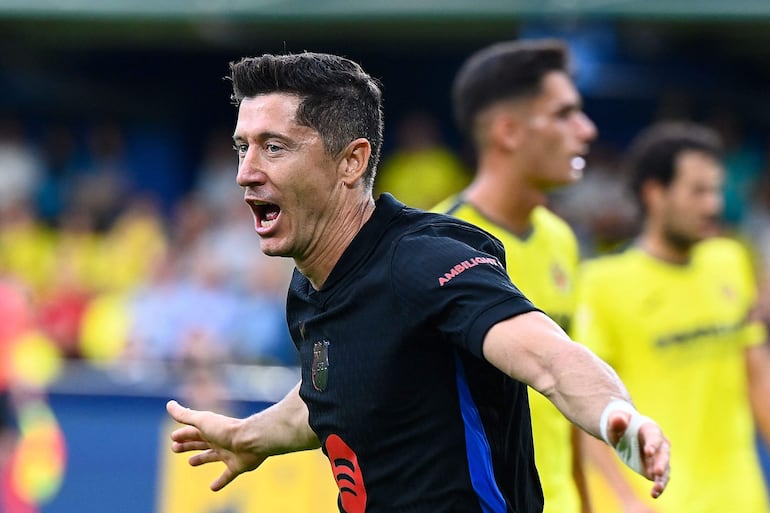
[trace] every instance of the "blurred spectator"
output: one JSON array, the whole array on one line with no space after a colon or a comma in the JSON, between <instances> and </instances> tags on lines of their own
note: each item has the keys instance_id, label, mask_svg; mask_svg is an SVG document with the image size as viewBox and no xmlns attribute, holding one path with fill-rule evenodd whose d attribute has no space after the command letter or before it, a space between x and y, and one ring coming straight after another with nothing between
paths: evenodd
<instances>
[{"instance_id":1,"label":"blurred spectator","mask_svg":"<svg viewBox=\"0 0 770 513\"><path fill-rule=\"evenodd\" d=\"M233 358L237 361L252 364L285 365L298 365L299 361L297 352L290 337L285 315L285 307L286 291L291 278L293 263L288 259L268 257L258 250L250 255L254 263L251 269L243 274L244 289L239 292L236 307L236 321L231 326L227 333L232 345Z\"/></svg>"},{"instance_id":2,"label":"blurred spectator","mask_svg":"<svg viewBox=\"0 0 770 513\"><path fill-rule=\"evenodd\" d=\"M52 499L61 485L66 459L66 448L62 432L55 417L47 404L45 389L58 374L60 367L60 354L52 342L36 330L34 315L25 289L15 282L2 279L0 283L0 382L0 511L12 513L32 513L38 511L38 506Z\"/></svg>"},{"instance_id":3,"label":"blurred spectator","mask_svg":"<svg viewBox=\"0 0 770 513\"><path fill-rule=\"evenodd\" d=\"M45 288L56 264L54 255L55 241L54 233L39 220L32 204L27 200L17 199L0 209L0 273L5 272L17 278L30 288L32 294L36 296Z\"/></svg>"},{"instance_id":4,"label":"blurred spectator","mask_svg":"<svg viewBox=\"0 0 770 513\"><path fill-rule=\"evenodd\" d=\"M428 209L447 197L461 190L470 183L471 175L455 153L443 143L438 122L431 114L424 112L415 112L406 116L397 126L396 147L390 154L385 156L379 168L375 185L376 193L389 192L401 201L410 206Z\"/></svg>"},{"instance_id":5,"label":"blurred spectator","mask_svg":"<svg viewBox=\"0 0 770 513\"><path fill-rule=\"evenodd\" d=\"M727 106L718 106L711 113L707 123L721 135L725 147L724 164L727 172L725 177L724 194L725 206L723 216L729 227L733 229L740 229L751 203L754 199L753 194L765 165L764 158L764 149L746 135L743 122L733 109Z\"/></svg>"},{"instance_id":6,"label":"blurred spectator","mask_svg":"<svg viewBox=\"0 0 770 513\"><path fill-rule=\"evenodd\" d=\"M96 367L111 368L127 357L129 350L129 336L133 320L129 292L109 291L97 295L90 300L81 314L78 335L78 353L87 361Z\"/></svg>"},{"instance_id":7,"label":"blurred spectator","mask_svg":"<svg viewBox=\"0 0 770 513\"><path fill-rule=\"evenodd\" d=\"M155 359L168 359L174 354L177 331L182 327L176 323L178 314L176 306L181 279L175 254L171 253L155 262L154 269L146 283L140 284L129 298L129 319L130 324L125 357L132 359L150 358Z\"/></svg>"},{"instance_id":8,"label":"blurred spectator","mask_svg":"<svg viewBox=\"0 0 770 513\"><path fill-rule=\"evenodd\" d=\"M42 141L42 149L45 174L45 186L39 188L37 198L38 210L43 220L52 225L57 223L60 215L68 206L66 200L67 191L72 185L72 181L77 172L83 165L79 157L77 142L74 129L67 125L54 123L46 128Z\"/></svg>"},{"instance_id":9,"label":"blurred spectator","mask_svg":"<svg viewBox=\"0 0 770 513\"><path fill-rule=\"evenodd\" d=\"M232 147L233 143L227 128L216 128L209 133L205 142L205 151L199 167L195 189L195 195L215 216L230 209L233 203L240 203L243 197L243 192L237 185L235 181L235 174L237 170L237 159Z\"/></svg>"},{"instance_id":10,"label":"blurred spectator","mask_svg":"<svg viewBox=\"0 0 770 513\"><path fill-rule=\"evenodd\" d=\"M96 229L100 231L107 229L124 206L124 202L131 194L129 179L131 175L128 167L123 128L113 122L99 122L90 127L87 134L87 161L84 167L77 171L67 203L86 210L94 217Z\"/></svg>"},{"instance_id":11,"label":"blurred spectator","mask_svg":"<svg viewBox=\"0 0 770 513\"><path fill-rule=\"evenodd\" d=\"M33 201L43 179L43 164L38 150L32 147L28 140L21 124L17 119L8 118L0 118L0 211L18 203Z\"/></svg>"},{"instance_id":12,"label":"blurred spectator","mask_svg":"<svg viewBox=\"0 0 770 513\"><path fill-rule=\"evenodd\" d=\"M101 279L99 284L103 289L125 291L132 290L148 279L156 261L162 258L169 250L167 231L159 206L152 197L145 196L132 196L124 200L124 207L119 211L112 225L106 233L101 247L102 257Z\"/></svg>"}]
</instances>

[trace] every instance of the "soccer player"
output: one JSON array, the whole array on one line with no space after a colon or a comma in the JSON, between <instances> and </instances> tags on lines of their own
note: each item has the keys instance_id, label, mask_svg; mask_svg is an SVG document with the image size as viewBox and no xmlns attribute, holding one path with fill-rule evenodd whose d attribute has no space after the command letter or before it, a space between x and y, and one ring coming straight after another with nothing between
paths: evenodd
<instances>
[{"instance_id":1,"label":"soccer player","mask_svg":"<svg viewBox=\"0 0 770 513\"><path fill-rule=\"evenodd\" d=\"M588 439L585 444L625 511L714 513L732 511L759 513L770 512L754 443L754 420L770 442L770 364L763 326L750 318L756 292L749 256L739 243L716 235L722 206L723 165L720 160L721 144L716 133L698 124L666 122L650 126L637 137L629 150L628 167L632 188L643 214L640 234L625 251L587 262L580 273L574 338L587 344L616 369L632 393L637 406L659 420L676 448L675 469L676 481L654 506L645 500L638 480L624 473L599 445Z\"/></svg>"},{"instance_id":2,"label":"soccer player","mask_svg":"<svg viewBox=\"0 0 770 513\"><path fill-rule=\"evenodd\" d=\"M581 98L570 76L568 48L561 41L548 39L501 42L478 51L465 62L455 78L452 94L455 117L459 128L465 132L474 145L477 161L475 178L468 188L432 209L448 213L484 229L500 240L505 248L507 269L512 281L531 301L567 330L573 314L575 297L574 281L579 259L577 240L567 223L546 208L547 193L553 188L574 182L581 176L584 156L597 133L596 127L583 111ZM579 459L579 438L570 424L542 394L529 388L529 395L536 460L545 499L545 512L576 513L591 511Z\"/></svg>"},{"instance_id":3,"label":"soccer player","mask_svg":"<svg viewBox=\"0 0 770 513\"><path fill-rule=\"evenodd\" d=\"M211 486L216 491L272 455L320 447L328 457L339 488L339 510L348 513L540 512L542 495L534 462L526 384L547 396L572 422L613 446L624 461L653 482L650 494L660 496L669 480L669 443L656 423L635 410L625 388L611 368L583 346L573 343L556 323L533 306L511 283L504 269L504 251L498 240L472 225L448 216L408 208L387 193L374 200L372 187L382 140L381 92L377 83L353 61L329 54L305 53L246 58L230 66L238 115L233 140L239 159L237 181L243 189L264 254L293 258L296 266L287 298L287 321L301 359L302 381L278 403L243 420L183 407L173 400L166 405L170 416L185 425L172 433L172 451L202 451L189 459L192 465L221 461L226 467Z\"/></svg>"}]
</instances>

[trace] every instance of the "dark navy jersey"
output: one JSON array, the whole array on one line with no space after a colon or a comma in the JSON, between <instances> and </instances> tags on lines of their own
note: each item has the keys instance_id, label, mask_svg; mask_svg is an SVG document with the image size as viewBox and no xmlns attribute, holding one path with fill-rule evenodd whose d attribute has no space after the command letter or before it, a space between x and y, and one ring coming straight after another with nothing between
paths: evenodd
<instances>
[{"instance_id":1,"label":"dark navy jersey","mask_svg":"<svg viewBox=\"0 0 770 513\"><path fill-rule=\"evenodd\" d=\"M381 196L373 214L343 254L320 291L296 270L288 293L287 314L290 330L301 356L302 380L300 395L309 408L309 422L330 461L339 489L339 510L346 513L528 513L542 511L543 500L535 464L526 387L484 361L481 344L486 333L496 322L536 309L511 282L501 262L505 262L503 246L489 234L458 219L408 208L388 195Z\"/></svg>"}]
</instances>

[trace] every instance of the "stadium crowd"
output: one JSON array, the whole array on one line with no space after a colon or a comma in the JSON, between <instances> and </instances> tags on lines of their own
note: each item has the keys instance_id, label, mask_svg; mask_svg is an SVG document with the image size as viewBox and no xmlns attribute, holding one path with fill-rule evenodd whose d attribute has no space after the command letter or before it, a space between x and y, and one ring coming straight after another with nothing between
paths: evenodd
<instances>
[{"instance_id":1,"label":"stadium crowd","mask_svg":"<svg viewBox=\"0 0 770 513\"><path fill-rule=\"evenodd\" d=\"M287 259L266 258L261 252L242 195L234 181L235 160L228 132L212 132L194 172L193 186L170 205L146 192L134 192L122 127L116 124L100 124L78 139L76 129L56 124L39 137L32 137L18 118L0 119L0 277L24 289L34 308L37 328L59 348L63 356L108 365L124 359L178 361L204 347L224 361L252 364L292 365L297 362L284 320L285 289L293 266ZM766 142L743 136L736 117L723 113L711 120L727 142L727 169L725 230L745 241L754 252L765 300L761 304L766 320L770 315L767 298L770 293L770 175ZM583 181L553 193L552 208L569 221L579 237L583 257L595 255L617 248L633 233L634 208L623 190L623 179L618 168L621 149L600 141L593 145ZM446 181L462 188L462 153L433 133L431 143L413 149L394 144L385 155L378 183L399 196L399 186L412 197L433 197L431 190L447 191ZM447 179L438 171L430 181L411 183L403 178L403 168L421 159L436 166L445 166Z\"/></svg>"}]
</instances>

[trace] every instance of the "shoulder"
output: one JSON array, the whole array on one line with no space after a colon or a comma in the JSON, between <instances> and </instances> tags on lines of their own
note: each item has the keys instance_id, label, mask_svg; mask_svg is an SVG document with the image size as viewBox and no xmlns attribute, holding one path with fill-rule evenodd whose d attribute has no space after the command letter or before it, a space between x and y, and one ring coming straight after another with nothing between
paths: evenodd
<instances>
[{"instance_id":1,"label":"shoulder","mask_svg":"<svg viewBox=\"0 0 770 513\"><path fill-rule=\"evenodd\" d=\"M722 270L730 270L748 280L753 280L754 270L754 265L749 248L744 244L734 239L723 237L715 237L704 241L698 244L695 249L693 257L695 264L703 269Z\"/></svg>"},{"instance_id":2,"label":"shoulder","mask_svg":"<svg viewBox=\"0 0 770 513\"><path fill-rule=\"evenodd\" d=\"M743 259L748 258L748 248L737 240L726 237L715 237L703 241L696 246L694 256L701 259Z\"/></svg>"},{"instance_id":3,"label":"shoulder","mask_svg":"<svg viewBox=\"0 0 770 513\"><path fill-rule=\"evenodd\" d=\"M532 221L535 229L550 233L554 236L570 240L577 240L574 232L570 226L566 221L544 206L537 206L532 213Z\"/></svg>"},{"instance_id":4,"label":"shoulder","mask_svg":"<svg viewBox=\"0 0 770 513\"><path fill-rule=\"evenodd\" d=\"M640 259L641 252L635 248L628 248L620 252L609 254L588 259L581 263L579 274L580 278L583 283L590 282L611 283L613 279L624 277L633 276L644 265L642 257Z\"/></svg>"},{"instance_id":5,"label":"shoulder","mask_svg":"<svg viewBox=\"0 0 770 513\"><path fill-rule=\"evenodd\" d=\"M462 197L458 194L447 197L443 200L429 209L431 212L442 213L446 214L450 213L458 208L458 206L462 205L463 203Z\"/></svg>"},{"instance_id":6,"label":"shoulder","mask_svg":"<svg viewBox=\"0 0 770 513\"><path fill-rule=\"evenodd\" d=\"M403 213L403 225L394 242L394 252L403 254L406 250L414 257L420 257L432 260L443 260L449 255L463 254L474 251L487 253L499 258L504 258L504 251L502 243L495 236L476 225L450 215L434 212L427 212L406 208Z\"/></svg>"}]
</instances>

